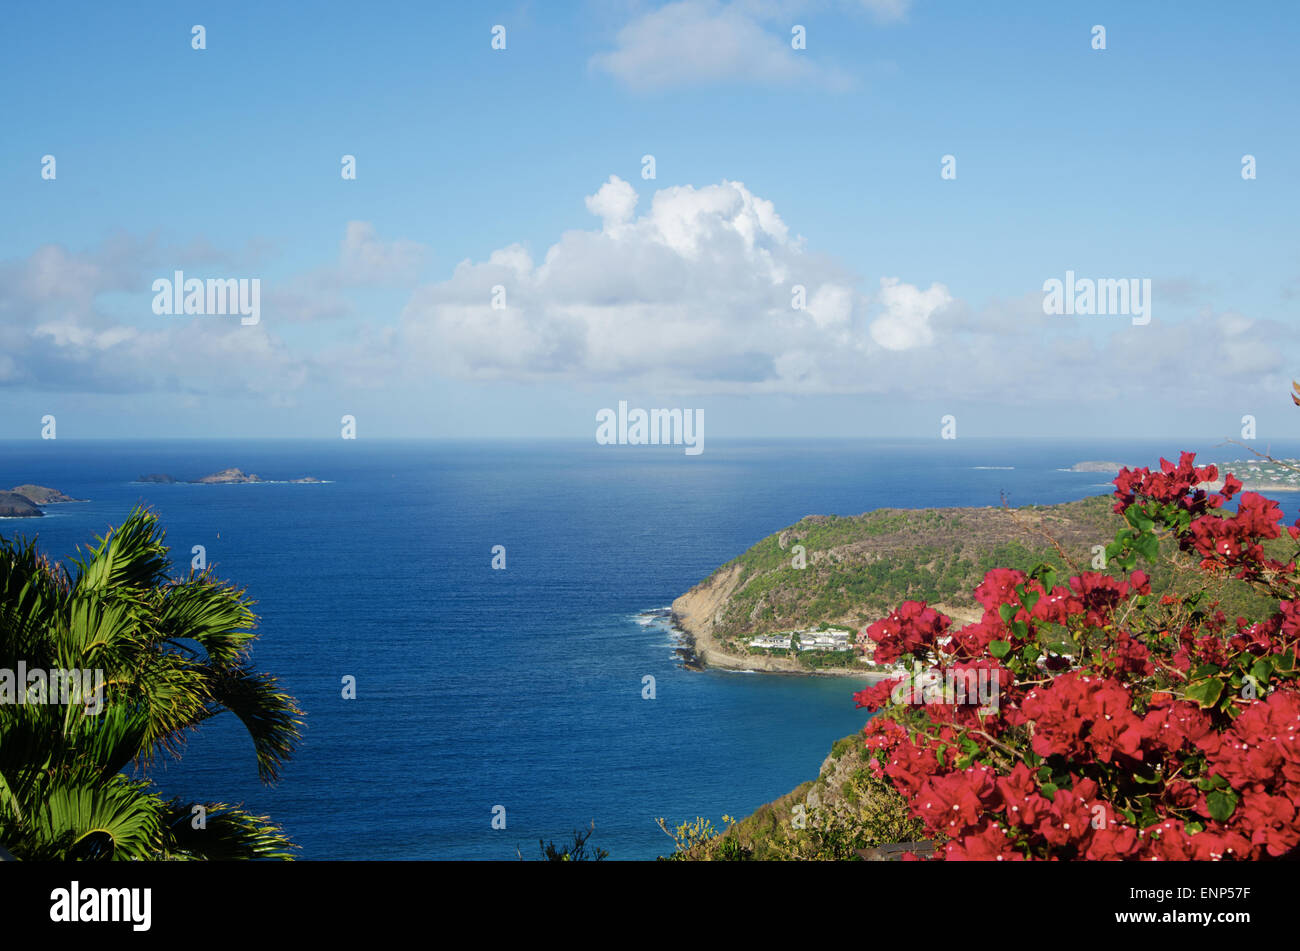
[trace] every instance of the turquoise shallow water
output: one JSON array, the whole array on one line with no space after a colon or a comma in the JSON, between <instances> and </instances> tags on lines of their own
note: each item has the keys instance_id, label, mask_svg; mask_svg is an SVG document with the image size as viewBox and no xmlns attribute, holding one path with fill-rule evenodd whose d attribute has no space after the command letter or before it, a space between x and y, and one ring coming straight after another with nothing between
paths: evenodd
<instances>
[{"instance_id":1,"label":"turquoise shallow water","mask_svg":"<svg viewBox=\"0 0 1300 951\"><path fill-rule=\"evenodd\" d=\"M51 507L43 520L0 520L0 535L37 532L42 549L63 557L144 501L160 513L179 564L201 543L222 576L249 588L263 620L255 661L280 677L308 713L305 741L277 787L259 786L250 747L231 718L207 723L179 760L152 771L163 791L182 797L242 802L281 821L308 858L515 858L516 847L535 857L538 837L559 839L595 820L597 843L618 859L650 859L671 847L653 820L743 815L815 775L832 742L863 725L852 701L855 681L681 670L667 629L645 617L764 536L811 513L852 514L882 506L997 505L1004 491L1012 504L1058 502L1108 491L1102 476L1058 471L1085 458L1154 463L1159 454L1199 448L1222 460L1242 453L1188 444L969 441L710 443L703 456L689 457L670 447L600 447L589 443L277 442L0 442L0 486L28 482L53 486L91 502ZM141 473L164 472L190 479L230 465L272 480L311 475L331 481L321 485L164 486L133 483ZM491 570L493 545L506 546L507 570ZM344 675L357 677L357 700L341 699ZM656 700L642 700L643 676L656 677ZM506 807L506 829L490 827L496 805ZM1279 496L1291 520L1296 516L1294 496Z\"/></svg>"}]
</instances>

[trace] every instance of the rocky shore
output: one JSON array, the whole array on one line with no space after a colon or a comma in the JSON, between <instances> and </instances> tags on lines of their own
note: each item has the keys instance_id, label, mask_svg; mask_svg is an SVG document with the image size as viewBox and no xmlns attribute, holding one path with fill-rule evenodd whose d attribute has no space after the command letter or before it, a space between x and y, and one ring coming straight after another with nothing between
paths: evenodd
<instances>
[{"instance_id":1,"label":"rocky shore","mask_svg":"<svg viewBox=\"0 0 1300 951\"><path fill-rule=\"evenodd\" d=\"M741 571L740 565L734 565L674 600L671 610L671 618L674 628L681 634L688 646L678 650L686 668L700 670L708 668L816 676L847 677L874 681L886 678L888 674L867 669L847 668L810 669L801 665L796 658L758 654L740 653L727 649L719 638L713 635L719 610L735 590Z\"/></svg>"},{"instance_id":2,"label":"rocky shore","mask_svg":"<svg viewBox=\"0 0 1300 951\"><path fill-rule=\"evenodd\" d=\"M42 507L47 505L88 501L83 499L75 499L56 489L30 484L24 484L7 491L0 490L0 518L27 518L44 516Z\"/></svg>"}]
</instances>

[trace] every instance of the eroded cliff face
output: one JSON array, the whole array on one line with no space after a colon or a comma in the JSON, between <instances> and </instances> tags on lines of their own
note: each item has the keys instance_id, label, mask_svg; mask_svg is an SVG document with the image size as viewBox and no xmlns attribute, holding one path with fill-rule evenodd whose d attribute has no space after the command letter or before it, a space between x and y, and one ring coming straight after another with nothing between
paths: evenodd
<instances>
[{"instance_id":1,"label":"eroded cliff face","mask_svg":"<svg viewBox=\"0 0 1300 951\"><path fill-rule=\"evenodd\" d=\"M73 498L56 489L32 484L24 484L15 487L11 490L0 490L0 518L33 518L42 516L41 506L62 503L85 501Z\"/></svg>"},{"instance_id":2,"label":"eroded cliff face","mask_svg":"<svg viewBox=\"0 0 1300 951\"><path fill-rule=\"evenodd\" d=\"M740 581L744 567L735 563L720 570L672 602L673 623L692 638L695 656L704 666L725 669L784 673L817 674L837 676L856 674L860 676L867 672L829 669L824 671L811 671L793 658L728 651L714 633Z\"/></svg>"},{"instance_id":3,"label":"eroded cliff face","mask_svg":"<svg viewBox=\"0 0 1300 951\"><path fill-rule=\"evenodd\" d=\"M736 589L743 569L737 563L729 567L719 571L675 600L672 605L673 618L680 627L695 637L712 637L715 625L720 619L720 613Z\"/></svg>"},{"instance_id":4,"label":"eroded cliff face","mask_svg":"<svg viewBox=\"0 0 1300 951\"><path fill-rule=\"evenodd\" d=\"M0 491L0 518L31 518L40 517L44 514L35 504L25 497L14 492Z\"/></svg>"}]
</instances>

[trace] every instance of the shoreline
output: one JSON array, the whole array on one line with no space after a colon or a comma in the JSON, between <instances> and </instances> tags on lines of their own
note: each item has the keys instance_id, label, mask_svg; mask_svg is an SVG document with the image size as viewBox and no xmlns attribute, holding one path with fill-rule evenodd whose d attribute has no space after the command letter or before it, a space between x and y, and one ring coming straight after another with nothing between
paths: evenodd
<instances>
[{"instance_id":1,"label":"shoreline","mask_svg":"<svg viewBox=\"0 0 1300 951\"><path fill-rule=\"evenodd\" d=\"M1261 485L1257 483L1251 483L1243 481L1241 492L1248 491L1263 494L1270 492L1300 492L1300 485L1279 484ZM1219 492L1224 488L1224 480L1217 480L1213 482L1199 483L1197 487L1206 491Z\"/></svg>"},{"instance_id":2,"label":"shoreline","mask_svg":"<svg viewBox=\"0 0 1300 951\"><path fill-rule=\"evenodd\" d=\"M672 631L681 637L687 646L677 649L686 669L700 671L712 669L740 672L857 679L874 683L898 675L893 673L868 669L838 668L811 669L802 666L794 658L765 655L741 655L725 649L720 641L694 615L699 613L691 610L691 592L674 600L669 616Z\"/></svg>"},{"instance_id":3,"label":"shoreline","mask_svg":"<svg viewBox=\"0 0 1300 951\"><path fill-rule=\"evenodd\" d=\"M804 676L852 678L872 683L899 676L899 672L837 667L812 669L802 666L795 658L766 655L739 654L727 649L713 633L713 629L730 597L739 585L742 566L733 561L674 600L668 610L671 629L682 638L687 646L677 650L687 669L698 670L715 669ZM979 620L981 615L974 610L936 604L935 608L945 613L955 622L963 625Z\"/></svg>"}]
</instances>

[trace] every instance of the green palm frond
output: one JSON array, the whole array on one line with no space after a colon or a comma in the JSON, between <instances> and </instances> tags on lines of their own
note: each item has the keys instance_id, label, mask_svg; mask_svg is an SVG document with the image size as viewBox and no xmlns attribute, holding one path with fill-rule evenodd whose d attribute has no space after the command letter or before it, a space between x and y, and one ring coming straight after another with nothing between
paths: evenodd
<instances>
[{"instance_id":1,"label":"green palm frond","mask_svg":"<svg viewBox=\"0 0 1300 951\"><path fill-rule=\"evenodd\" d=\"M11 788L4 774L0 771L0 815L4 821L17 823L23 821L24 815L21 801Z\"/></svg>"},{"instance_id":2,"label":"green palm frond","mask_svg":"<svg viewBox=\"0 0 1300 951\"><path fill-rule=\"evenodd\" d=\"M234 712L253 740L260 779L273 782L300 739L301 712L273 677L255 670L247 658L257 620L247 594L204 573L180 580L168 579L168 553L156 514L136 508L122 525L96 540L67 571L38 553L32 542L0 540L0 670L97 671L103 675L99 707L85 694L83 679L59 682L78 686L43 703L0 703L0 840L19 858L285 858L293 845L269 820L220 803L212 806L206 831L177 827L176 804L162 802L147 779L128 779L123 772L132 764L145 769L160 752L179 755L190 733L221 712Z\"/></svg>"},{"instance_id":3,"label":"green palm frond","mask_svg":"<svg viewBox=\"0 0 1300 951\"><path fill-rule=\"evenodd\" d=\"M259 773L264 782L276 782L281 767L292 754L301 735L302 713L290 695L278 689L278 680L267 674L256 672L248 664L242 664L230 670L218 672L214 677L212 685L216 707L214 714L227 709L239 718L254 741Z\"/></svg>"},{"instance_id":4,"label":"green palm frond","mask_svg":"<svg viewBox=\"0 0 1300 951\"><path fill-rule=\"evenodd\" d=\"M205 651L209 662L218 666L234 663L255 637L252 630L256 620L244 591L219 584L202 574L166 588L163 602L157 616L157 628L161 636L173 639L183 638L197 642Z\"/></svg>"},{"instance_id":5,"label":"green palm frond","mask_svg":"<svg viewBox=\"0 0 1300 951\"><path fill-rule=\"evenodd\" d=\"M31 827L40 841L65 844L68 859L146 859L156 851L165 805L158 797L148 793L148 782L134 782L117 775L104 785L57 786L32 817ZM13 842L9 846L20 859L24 857Z\"/></svg>"},{"instance_id":6,"label":"green palm frond","mask_svg":"<svg viewBox=\"0 0 1300 951\"><path fill-rule=\"evenodd\" d=\"M138 506L120 526L96 538L97 545L88 548L87 557L73 561L78 571L74 583L76 590L83 593L94 591L138 591L154 588L164 581L169 567L168 552L157 515Z\"/></svg>"},{"instance_id":7,"label":"green palm frond","mask_svg":"<svg viewBox=\"0 0 1300 951\"><path fill-rule=\"evenodd\" d=\"M254 815L222 803L197 804L170 802L169 813L163 824L163 847L167 858L218 860L260 859L293 860L295 846L268 817Z\"/></svg>"}]
</instances>

